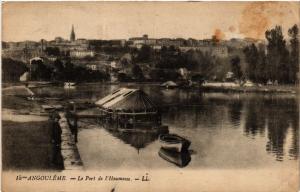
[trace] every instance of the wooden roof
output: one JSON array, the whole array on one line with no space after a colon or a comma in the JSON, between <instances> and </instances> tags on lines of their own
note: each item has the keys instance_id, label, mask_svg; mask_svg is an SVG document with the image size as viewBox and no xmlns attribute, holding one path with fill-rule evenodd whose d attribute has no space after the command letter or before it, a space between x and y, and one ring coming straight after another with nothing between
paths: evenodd
<instances>
[{"instance_id":1,"label":"wooden roof","mask_svg":"<svg viewBox=\"0 0 300 192\"><path fill-rule=\"evenodd\" d=\"M95 103L96 105L100 107L108 110L112 110L137 112L150 111L148 112L155 111L157 109L155 105L151 100L143 91L138 89L121 88L101 99Z\"/></svg>"}]
</instances>

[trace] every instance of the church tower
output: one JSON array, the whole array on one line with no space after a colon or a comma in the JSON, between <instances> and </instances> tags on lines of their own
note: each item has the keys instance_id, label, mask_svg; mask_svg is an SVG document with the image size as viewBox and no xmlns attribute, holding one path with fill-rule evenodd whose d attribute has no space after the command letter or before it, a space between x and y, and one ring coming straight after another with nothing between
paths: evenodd
<instances>
[{"instance_id":1,"label":"church tower","mask_svg":"<svg viewBox=\"0 0 300 192\"><path fill-rule=\"evenodd\" d=\"M70 39L71 43L73 41L75 41L75 37L74 26L72 24L72 30L70 35Z\"/></svg>"}]
</instances>

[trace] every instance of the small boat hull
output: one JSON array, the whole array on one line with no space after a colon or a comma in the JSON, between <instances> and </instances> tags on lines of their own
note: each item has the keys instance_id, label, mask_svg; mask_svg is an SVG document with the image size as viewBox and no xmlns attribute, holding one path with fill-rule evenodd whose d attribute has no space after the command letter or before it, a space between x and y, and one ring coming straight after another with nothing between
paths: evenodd
<instances>
[{"instance_id":1,"label":"small boat hull","mask_svg":"<svg viewBox=\"0 0 300 192\"><path fill-rule=\"evenodd\" d=\"M191 160L191 156L189 152L188 151L180 153L170 150L169 150L162 148L161 147L158 153L161 158L182 168L183 167L187 166L190 162Z\"/></svg>"},{"instance_id":2,"label":"small boat hull","mask_svg":"<svg viewBox=\"0 0 300 192\"><path fill-rule=\"evenodd\" d=\"M175 134L163 134L159 136L159 140L161 144L161 147L168 150L174 151L179 153L182 152L188 151L189 145L190 147L191 142L186 139Z\"/></svg>"}]
</instances>

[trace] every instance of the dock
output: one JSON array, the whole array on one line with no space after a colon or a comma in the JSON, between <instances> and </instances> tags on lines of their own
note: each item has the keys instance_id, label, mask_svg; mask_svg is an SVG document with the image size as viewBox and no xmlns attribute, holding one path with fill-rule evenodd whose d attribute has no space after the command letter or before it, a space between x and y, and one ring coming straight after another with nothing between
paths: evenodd
<instances>
[{"instance_id":1,"label":"dock","mask_svg":"<svg viewBox=\"0 0 300 192\"><path fill-rule=\"evenodd\" d=\"M66 170L81 170L83 169L83 165L77 146L75 142L66 118L64 112L60 113L59 114L61 118L59 121L59 125L60 125L62 131L61 138L61 154L63 158L64 168Z\"/></svg>"}]
</instances>

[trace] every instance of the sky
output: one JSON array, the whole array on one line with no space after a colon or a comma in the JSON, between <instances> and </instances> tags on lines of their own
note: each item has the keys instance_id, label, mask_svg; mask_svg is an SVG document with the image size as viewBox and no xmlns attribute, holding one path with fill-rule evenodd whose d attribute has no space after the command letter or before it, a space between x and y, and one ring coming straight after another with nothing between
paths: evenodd
<instances>
[{"instance_id":1,"label":"sky","mask_svg":"<svg viewBox=\"0 0 300 192\"><path fill-rule=\"evenodd\" d=\"M58 36L69 39L72 25L74 25L76 38L97 39L127 39L130 37L137 37L147 33L150 38L187 38L204 39L211 38L214 34L223 39L250 37L253 38L264 39L264 34L266 30L278 25L282 25L284 34L287 34L288 28L295 24L299 24L299 3L295 2L7 2L2 5L2 41L18 41L31 40L38 41L41 39L51 40Z\"/></svg>"}]
</instances>

